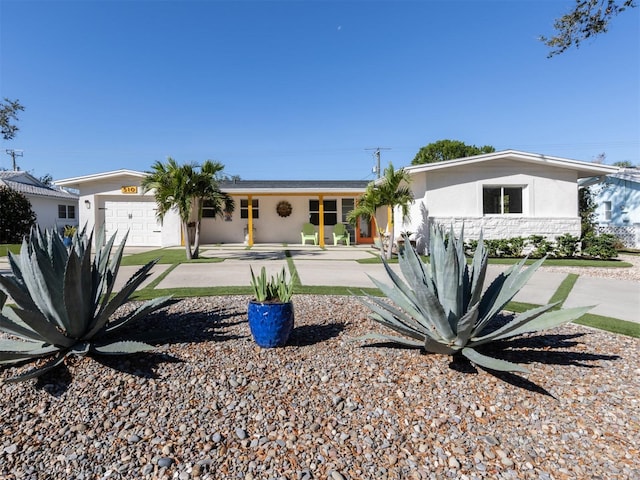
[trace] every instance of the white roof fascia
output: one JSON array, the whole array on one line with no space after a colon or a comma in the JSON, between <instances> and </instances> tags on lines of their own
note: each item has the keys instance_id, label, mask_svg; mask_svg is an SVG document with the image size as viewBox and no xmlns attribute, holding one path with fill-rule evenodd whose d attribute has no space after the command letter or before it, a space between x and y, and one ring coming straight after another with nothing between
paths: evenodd
<instances>
[{"instance_id":1,"label":"white roof fascia","mask_svg":"<svg viewBox=\"0 0 640 480\"><path fill-rule=\"evenodd\" d=\"M405 167L405 171L410 174L450 168L501 159L511 159L519 161L534 163L543 164L560 168L570 169L578 171L582 177L592 176L615 173L619 171L619 167L586 162L564 158L524 152L513 150L502 151L440 162Z\"/></svg>"},{"instance_id":2,"label":"white roof fascia","mask_svg":"<svg viewBox=\"0 0 640 480\"><path fill-rule=\"evenodd\" d=\"M132 176L142 178L148 175L144 172L126 169L122 169L120 170L110 171L97 174L93 174L77 177L73 177L54 181L53 183L60 186L68 186L114 178L125 176Z\"/></svg>"}]
</instances>

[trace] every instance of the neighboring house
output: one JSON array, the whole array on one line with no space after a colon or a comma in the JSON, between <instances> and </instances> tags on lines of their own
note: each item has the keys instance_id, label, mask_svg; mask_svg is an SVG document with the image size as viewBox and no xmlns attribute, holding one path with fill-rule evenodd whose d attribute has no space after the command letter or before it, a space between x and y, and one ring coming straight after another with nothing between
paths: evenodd
<instances>
[{"instance_id":1,"label":"neighboring house","mask_svg":"<svg viewBox=\"0 0 640 480\"><path fill-rule=\"evenodd\" d=\"M428 235L428 225L433 222L447 226L452 225L458 234L464 224L465 239L477 239L481 230L485 239L496 239L520 236L541 235L551 239L566 233L579 236L581 231L578 202L578 179L609 174L619 171L615 167L511 150L492 153L435 163L405 167L412 179L411 185L415 200L411 210L411 220L403 224L397 211L395 220L399 230L415 232L424 241Z\"/></svg>"},{"instance_id":2,"label":"neighboring house","mask_svg":"<svg viewBox=\"0 0 640 480\"><path fill-rule=\"evenodd\" d=\"M0 186L6 186L24 195L29 201L37 219L37 223L41 229L49 229L54 228L62 233L66 225L78 226L78 196L55 186L47 185L26 172L22 171L0 171Z\"/></svg>"},{"instance_id":3,"label":"neighboring house","mask_svg":"<svg viewBox=\"0 0 640 480\"><path fill-rule=\"evenodd\" d=\"M610 233L616 235L627 247L640 248L640 168L621 168L619 172L611 174L603 178L598 178L585 182L585 186L589 186L596 206L596 221L598 225L598 230L602 233Z\"/></svg>"},{"instance_id":4,"label":"neighboring house","mask_svg":"<svg viewBox=\"0 0 640 480\"><path fill-rule=\"evenodd\" d=\"M354 207L356 198L364 192L368 181L251 181L239 180L221 182L220 188L235 199L235 211L221 218L211 218L212 212L204 205L200 239L202 244L223 243L300 243L302 225L308 221L316 225L321 244L332 242L333 225L346 222L346 216ZM183 244L179 218L175 212L168 213L161 224L157 219L155 199L152 192L142 195L141 183L146 173L129 170L119 170L56 181L57 185L80 190L80 222L91 227L104 225L107 237L117 232L117 243L128 230L128 246L171 246ZM352 230L352 241L370 244L373 240L371 227L363 224Z\"/></svg>"},{"instance_id":5,"label":"neighboring house","mask_svg":"<svg viewBox=\"0 0 640 480\"><path fill-rule=\"evenodd\" d=\"M543 235L551 239L566 233L580 236L580 218L578 212L578 179L606 175L619 171L616 167L510 150L488 154L437 163L405 167L412 179L411 186L415 198L411 210L411 220L403 224L396 210L395 232L410 231L418 234L424 243L430 222L453 226L458 233L464 223L466 239L478 238L481 229L487 239L519 236ZM353 209L358 198L366 189L368 181L262 181L239 180L222 182L219 187L235 199L236 211L221 218L211 218L205 204L201 233L201 244L228 243L300 243L302 224L312 222L319 233L319 245L332 244L333 225L346 222L346 216ZM91 227L104 225L108 236L117 232L119 239L129 230L128 245L153 246L170 246L183 244L179 218L171 211L161 224L157 221L155 200L152 192L142 195L141 182L146 173L128 170L118 170L57 181L57 185L77 189L80 193L80 223ZM373 243L373 231L371 223L359 222L355 229L350 227L352 244ZM377 223L381 227L387 224L387 208L378 210Z\"/></svg>"}]
</instances>

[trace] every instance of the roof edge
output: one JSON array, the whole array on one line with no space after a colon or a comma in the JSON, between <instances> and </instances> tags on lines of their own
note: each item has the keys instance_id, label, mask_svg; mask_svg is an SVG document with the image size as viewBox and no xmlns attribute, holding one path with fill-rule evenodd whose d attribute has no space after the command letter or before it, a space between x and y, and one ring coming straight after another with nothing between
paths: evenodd
<instances>
[{"instance_id":1,"label":"roof edge","mask_svg":"<svg viewBox=\"0 0 640 480\"><path fill-rule=\"evenodd\" d=\"M127 169L120 169L117 170L75 177L57 180L53 181L54 184L61 186L67 186L99 180L113 178L126 175L143 178L148 174L139 171Z\"/></svg>"}]
</instances>

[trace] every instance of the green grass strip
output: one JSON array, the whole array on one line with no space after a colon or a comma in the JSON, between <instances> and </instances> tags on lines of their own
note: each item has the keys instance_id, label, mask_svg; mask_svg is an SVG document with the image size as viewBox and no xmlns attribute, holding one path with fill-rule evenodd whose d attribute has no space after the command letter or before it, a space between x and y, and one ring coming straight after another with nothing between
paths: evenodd
<instances>
[{"instance_id":1,"label":"green grass strip","mask_svg":"<svg viewBox=\"0 0 640 480\"><path fill-rule=\"evenodd\" d=\"M123 256L121 265L125 266L140 265L144 265L150 261L157 259L159 264L197 263L218 263L224 261L224 259L216 257L210 258L202 258L187 260L185 249L180 249L169 248L167 249L159 249Z\"/></svg>"},{"instance_id":2,"label":"green grass strip","mask_svg":"<svg viewBox=\"0 0 640 480\"><path fill-rule=\"evenodd\" d=\"M619 334L626 335L631 337L640 338L640 324L633 322L606 317L588 313L573 322L574 323Z\"/></svg>"},{"instance_id":3,"label":"green grass strip","mask_svg":"<svg viewBox=\"0 0 640 480\"><path fill-rule=\"evenodd\" d=\"M156 276L145 288L148 289L153 289L158 285L162 282L161 281L165 279L179 264L177 263L170 266L163 272Z\"/></svg>"},{"instance_id":4,"label":"green grass strip","mask_svg":"<svg viewBox=\"0 0 640 480\"><path fill-rule=\"evenodd\" d=\"M15 254L19 254L21 248L21 244L4 244L0 245L0 257L4 256L8 256L9 251Z\"/></svg>"},{"instance_id":5,"label":"green grass strip","mask_svg":"<svg viewBox=\"0 0 640 480\"><path fill-rule=\"evenodd\" d=\"M286 260L290 275L295 276L294 287L294 293L298 292L296 289L302 285L291 253L289 250L284 250Z\"/></svg>"},{"instance_id":6,"label":"green grass strip","mask_svg":"<svg viewBox=\"0 0 640 480\"><path fill-rule=\"evenodd\" d=\"M573 323L579 324L614 333L621 334L637 338L640 338L640 323L631 322L588 313L573 321ZM521 313L539 306L539 305L517 302L510 302L504 309L517 313Z\"/></svg>"},{"instance_id":7,"label":"green grass strip","mask_svg":"<svg viewBox=\"0 0 640 480\"><path fill-rule=\"evenodd\" d=\"M193 287L162 289L157 289L147 288L136 291L132 299L135 300L147 300L159 297L171 295L175 298L182 298L212 296L241 295L253 295L253 291L250 285L245 286L231 286L209 287Z\"/></svg>"},{"instance_id":8,"label":"green grass strip","mask_svg":"<svg viewBox=\"0 0 640 480\"><path fill-rule=\"evenodd\" d=\"M561 283L556 291L551 298L549 302L550 303L560 302L556 308L561 308L564 303L568 297L576 282L580 275L574 274L568 274L565 278Z\"/></svg>"}]
</instances>

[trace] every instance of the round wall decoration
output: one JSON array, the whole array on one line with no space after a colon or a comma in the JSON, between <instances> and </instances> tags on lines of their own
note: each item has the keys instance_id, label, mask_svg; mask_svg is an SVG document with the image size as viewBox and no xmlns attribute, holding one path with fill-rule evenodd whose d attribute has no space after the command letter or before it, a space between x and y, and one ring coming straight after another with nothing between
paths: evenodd
<instances>
[{"instance_id":1,"label":"round wall decoration","mask_svg":"<svg viewBox=\"0 0 640 480\"><path fill-rule=\"evenodd\" d=\"M277 204L276 209L277 212L280 217L288 217L292 212L292 208L291 204L287 201L281 201Z\"/></svg>"}]
</instances>

